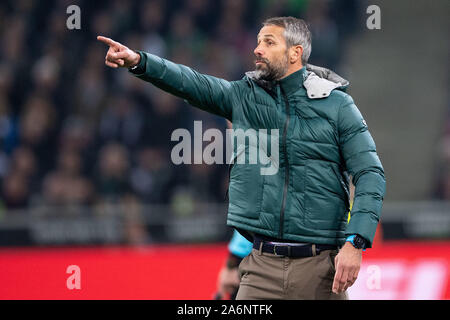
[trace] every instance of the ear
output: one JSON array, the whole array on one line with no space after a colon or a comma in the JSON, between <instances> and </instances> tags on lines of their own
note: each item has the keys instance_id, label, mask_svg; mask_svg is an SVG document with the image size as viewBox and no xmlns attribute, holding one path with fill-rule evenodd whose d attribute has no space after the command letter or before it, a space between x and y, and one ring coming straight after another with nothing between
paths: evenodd
<instances>
[{"instance_id":1,"label":"ear","mask_svg":"<svg viewBox=\"0 0 450 320\"><path fill-rule=\"evenodd\" d=\"M289 54L290 63L294 64L300 62L301 64L301 59L303 51L303 47L300 45L295 45L297 46L292 46L290 49L290 56Z\"/></svg>"}]
</instances>

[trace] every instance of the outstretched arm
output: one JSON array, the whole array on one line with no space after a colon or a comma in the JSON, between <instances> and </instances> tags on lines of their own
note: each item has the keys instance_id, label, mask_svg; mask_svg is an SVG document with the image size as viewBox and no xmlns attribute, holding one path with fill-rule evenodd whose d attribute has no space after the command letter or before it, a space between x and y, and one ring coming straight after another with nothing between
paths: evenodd
<instances>
[{"instance_id":1,"label":"outstretched arm","mask_svg":"<svg viewBox=\"0 0 450 320\"><path fill-rule=\"evenodd\" d=\"M231 121L232 105L232 98L235 94L236 89L235 83L211 76L202 74L186 66L178 64L172 62L154 55L140 51L134 51L119 43L111 39L101 36L96 38L110 47L106 55L105 64L110 67L115 68L121 67L136 69L132 73L141 79L151 83L163 90L186 100L194 106L211 113L224 117Z\"/></svg>"}]
</instances>

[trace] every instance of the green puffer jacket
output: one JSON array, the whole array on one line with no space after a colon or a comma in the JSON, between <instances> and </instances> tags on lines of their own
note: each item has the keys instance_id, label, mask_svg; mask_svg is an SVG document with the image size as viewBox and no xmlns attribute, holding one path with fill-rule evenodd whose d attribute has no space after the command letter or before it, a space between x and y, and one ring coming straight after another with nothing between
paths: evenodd
<instances>
[{"instance_id":1,"label":"green puffer jacket","mask_svg":"<svg viewBox=\"0 0 450 320\"><path fill-rule=\"evenodd\" d=\"M254 233L286 240L324 244L343 245L346 235L358 234L365 238L371 246L380 216L385 189L384 170L376 152L376 147L363 118L350 96L344 92L348 82L329 70L309 65L279 81L269 83L255 80L254 72L248 72L242 80L228 81L199 73L188 67L174 63L150 54L138 51L141 55L141 64L132 72L139 78L149 82L162 89L184 99L194 106L230 120L234 129L266 129L270 137L270 129L279 129L279 161L276 174L261 174L262 164L242 164L235 161L230 170L228 225L234 227L250 240ZM348 173L352 176L355 192L350 221L347 225L347 217L349 209L349 184ZM248 143L243 145L237 145L238 154L245 151L247 158L252 146Z\"/></svg>"}]
</instances>

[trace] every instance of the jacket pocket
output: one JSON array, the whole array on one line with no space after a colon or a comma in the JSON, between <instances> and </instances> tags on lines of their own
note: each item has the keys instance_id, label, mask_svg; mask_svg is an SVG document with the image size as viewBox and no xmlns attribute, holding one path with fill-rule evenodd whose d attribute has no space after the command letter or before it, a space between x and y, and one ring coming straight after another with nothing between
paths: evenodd
<instances>
[{"instance_id":1,"label":"jacket pocket","mask_svg":"<svg viewBox=\"0 0 450 320\"><path fill-rule=\"evenodd\" d=\"M255 164L244 164L234 163L230 169L229 198L229 212L246 218L255 219L259 219L260 211L261 210L262 196L264 185L264 175L260 175L260 166Z\"/></svg>"},{"instance_id":2,"label":"jacket pocket","mask_svg":"<svg viewBox=\"0 0 450 320\"><path fill-rule=\"evenodd\" d=\"M346 196L340 181L336 176L335 172L332 167L334 164L328 161L316 160L308 160L306 166L305 199L304 201L305 205L304 226L312 232L316 232L320 230L325 234L343 230L344 226L344 216L348 213L346 201Z\"/></svg>"},{"instance_id":3,"label":"jacket pocket","mask_svg":"<svg viewBox=\"0 0 450 320\"><path fill-rule=\"evenodd\" d=\"M338 253L338 250L330 250L327 258L332 272L333 272L333 275L336 271L335 264L335 259Z\"/></svg>"}]
</instances>

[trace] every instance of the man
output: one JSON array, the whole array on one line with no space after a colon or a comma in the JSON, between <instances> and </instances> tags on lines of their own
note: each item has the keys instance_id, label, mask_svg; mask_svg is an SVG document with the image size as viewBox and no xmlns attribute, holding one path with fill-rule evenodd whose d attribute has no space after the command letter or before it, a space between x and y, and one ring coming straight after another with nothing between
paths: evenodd
<instances>
[{"instance_id":1,"label":"man","mask_svg":"<svg viewBox=\"0 0 450 320\"><path fill-rule=\"evenodd\" d=\"M239 286L240 280L238 269L240 263L247 255L251 253L253 244L243 237L240 233L235 230L231 239L228 245L228 254L225 265L220 269L217 281L217 290L216 299L224 299L228 298L234 300L236 297Z\"/></svg>"},{"instance_id":2,"label":"man","mask_svg":"<svg viewBox=\"0 0 450 320\"><path fill-rule=\"evenodd\" d=\"M258 45L254 51L256 70L247 74L242 80L232 82L199 73L189 68L141 51L134 51L108 38L97 38L110 46L104 63L113 68L124 67L139 78L188 101L192 105L230 120L234 129L279 130L279 162L276 174L261 175L262 164L234 163L230 171L228 223L253 243L253 250L239 265L241 280L236 299L347 299L346 289L356 281L362 258L362 250L371 246L380 215L385 189L384 171L365 121L349 95L343 92L349 83L329 70L307 65L311 49L311 35L304 20L288 17L278 17L266 20L257 37ZM356 189L350 222L346 222L349 208L348 173ZM255 149L245 144L236 146L247 156Z\"/></svg>"}]
</instances>

